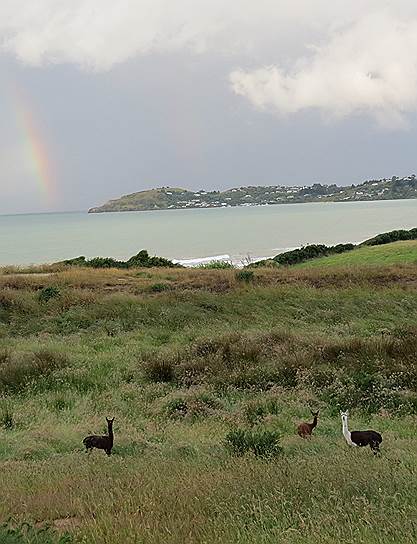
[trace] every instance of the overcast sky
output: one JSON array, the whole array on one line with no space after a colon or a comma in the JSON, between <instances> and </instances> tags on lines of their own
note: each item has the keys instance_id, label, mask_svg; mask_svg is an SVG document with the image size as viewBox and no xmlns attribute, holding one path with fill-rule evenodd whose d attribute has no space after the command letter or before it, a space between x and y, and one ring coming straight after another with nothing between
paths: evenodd
<instances>
[{"instance_id":1,"label":"overcast sky","mask_svg":"<svg viewBox=\"0 0 417 544\"><path fill-rule=\"evenodd\" d=\"M371 178L416 173L417 121L417 3L413 0L186 0L0 0L0 90L0 213L85 209L123 194L162 185L199 189L222 189L240 185L333 183L348 184Z\"/></svg>"}]
</instances>

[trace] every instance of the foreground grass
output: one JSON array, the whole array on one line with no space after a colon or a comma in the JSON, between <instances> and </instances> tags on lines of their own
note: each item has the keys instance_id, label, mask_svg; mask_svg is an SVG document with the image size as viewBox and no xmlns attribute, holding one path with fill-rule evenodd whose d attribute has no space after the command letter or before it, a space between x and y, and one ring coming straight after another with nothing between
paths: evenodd
<instances>
[{"instance_id":1,"label":"foreground grass","mask_svg":"<svg viewBox=\"0 0 417 544\"><path fill-rule=\"evenodd\" d=\"M345 270L311 271L257 271L251 283L238 282L234 271L65 271L29 277L11 273L0 277L0 519L17 526L24 520L38 530L46 524L54 532L31 541L41 544L68 537L72 542L103 543L217 542L228 543L392 543L417 541L417 435L417 335L415 327L417 315L416 266L363 269L354 274ZM280 431L282 453L270 459L231 456L224 443L227 432L236 428ZM350 450L341 436L338 408L351 408L351 428L375 428L383 434L382 456L376 459L369 450ZM99 450L87 457L81 445L84 435L104 431L105 415L115 416L115 448L109 459ZM312 441L303 441L294 433L297 422L308 419L311 406L321 408L319 423ZM39 295L50 286L55 289L52 299ZM30 540L7 540L0 531L0 542L26 542Z\"/></svg>"},{"instance_id":2,"label":"foreground grass","mask_svg":"<svg viewBox=\"0 0 417 544\"><path fill-rule=\"evenodd\" d=\"M348 252L336 255L331 255L326 257L322 257L297 265L297 268L317 268L341 266L387 265L406 264L404 263L417 264L417 241L412 240L408 241L401 241L379 246L363 246Z\"/></svg>"}]
</instances>

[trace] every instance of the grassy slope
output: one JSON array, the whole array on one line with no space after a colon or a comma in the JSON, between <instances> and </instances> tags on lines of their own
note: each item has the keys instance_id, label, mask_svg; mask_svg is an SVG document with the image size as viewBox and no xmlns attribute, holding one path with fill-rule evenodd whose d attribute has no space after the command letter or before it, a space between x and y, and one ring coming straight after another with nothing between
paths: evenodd
<instances>
[{"instance_id":1,"label":"grassy slope","mask_svg":"<svg viewBox=\"0 0 417 544\"><path fill-rule=\"evenodd\" d=\"M308 543L392 543L416 541L417 495L416 415L384 408L367 413L360 405L352 414L352 427L376 427L384 436L382 457L376 460L368 450L350 450L341 438L337 404L346 392L339 392L338 402L320 395L320 386L311 388L316 364L327 370L356 368L361 380L373 365L382 370L408 362L402 373L415 368L415 335L409 336L417 320L416 267L375 269L364 273L257 270L254 285L239 285L232 271L72 271L43 276L0 276L0 346L11 350L17 370L20 358L42 349L69 357L68 365L19 388L19 371L12 372L18 388L7 388L1 371L0 426L6 410L13 414L14 428L0 427L0 518L50 523L89 543L137 542ZM224 447L224 435L233 426L249 427L253 423L258 428L280 429L284 453L275 460L231 457ZM104 429L104 415L115 415L115 454L110 458L97 451L87 457L80 446L84 435ZM147 364L173 360L180 378L169 383L155 383L146 378ZM321 407L320 424L312 441L301 441L294 432L296 422L308 417L310 405ZM37 289L50 285L59 287L62 296L40 304ZM261 415L255 423L250 417L267 399L275 402L275 413ZM281 369L297 368L297 385L287 386ZM171 409L179 399L188 403L186 417ZM223 345L220 358L209 354L213 342ZM165 285L166 291L155 294L153 285ZM407 350L396 360L395 345ZM272 382L262 386L265 373ZM366 393L374 395L375 383Z\"/></svg>"},{"instance_id":2,"label":"grassy slope","mask_svg":"<svg viewBox=\"0 0 417 544\"><path fill-rule=\"evenodd\" d=\"M348 266L379 265L389 265L409 263L413 264L417 264L417 241L412 240L408 241L400 241L389 244L376 246L364 246L349 252L337 255L333 255L316 259L297 265L297 268Z\"/></svg>"}]
</instances>

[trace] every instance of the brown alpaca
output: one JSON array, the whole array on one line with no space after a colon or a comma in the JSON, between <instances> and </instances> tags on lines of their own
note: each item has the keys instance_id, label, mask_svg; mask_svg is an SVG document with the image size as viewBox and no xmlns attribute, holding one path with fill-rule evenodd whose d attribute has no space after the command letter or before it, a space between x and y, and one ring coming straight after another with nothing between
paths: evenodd
<instances>
[{"instance_id":1,"label":"brown alpaca","mask_svg":"<svg viewBox=\"0 0 417 544\"><path fill-rule=\"evenodd\" d=\"M312 434L313 429L317 426L317 421L319 413L319 411L315 412L311 411L311 415L312 414L314 419L312 423L308 423L304 422L298 425L297 431L299 436L303 438L310 438Z\"/></svg>"},{"instance_id":2,"label":"brown alpaca","mask_svg":"<svg viewBox=\"0 0 417 544\"><path fill-rule=\"evenodd\" d=\"M98 436L100 435L94 435L88 436L84 438L83 443L86 448L86 452L90 453L93 448L101 449L105 451L107 455L111 456L111 450L112 452L114 438L113 431L113 424L114 418L110 419L106 417L107 424L108 428L108 435Z\"/></svg>"}]
</instances>

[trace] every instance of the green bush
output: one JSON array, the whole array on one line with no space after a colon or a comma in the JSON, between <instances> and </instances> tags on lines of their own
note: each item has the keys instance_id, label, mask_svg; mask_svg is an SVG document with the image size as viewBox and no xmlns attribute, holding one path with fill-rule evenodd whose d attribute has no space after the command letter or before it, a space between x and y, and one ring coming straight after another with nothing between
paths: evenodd
<instances>
[{"instance_id":1,"label":"green bush","mask_svg":"<svg viewBox=\"0 0 417 544\"><path fill-rule=\"evenodd\" d=\"M8 362L0 366L0 390L5 390L18 391L22 389L31 382L41 377L45 377L58 368L62 368L68 364L68 359L62 354L46 350L41 351L29 354L16 354L10 358Z\"/></svg>"},{"instance_id":2,"label":"green bush","mask_svg":"<svg viewBox=\"0 0 417 544\"><path fill-rule=\"evenodd\" d=\"M268 399L265 401L253 401L248 403L244 408L244 413L245 417L250 425L255 425L266 416L271 414L274 415L278 415L281 410L278 401L274 399Z\"/></svg>"},{"instance_id":3,"label":"green bush","mask_svg":"<svg viewBox=\"0 0 417 544\"><path fill-rule=\"evenodd\" d=\"M175 393L173 397L171 397L165 405L163 412L172 418L185 417L192 420L201 417L207 416L220 406L219 400L206 391L191 390L183 392Z\"/></svg>"},{"instance_id":4,"label":"green bush","mask_svg":"<svg viewBox=\"0 0 417 544\"><path fill-rule=\"evenodd\" d=\"M60 535L48 527L42 528L36 528L29 524L25 523L15 526L10 523L0 526L0 544L70 544L74 542L72 537L67 533Z\"/></svg>"},{"instance_id":5,"label":"green bush","mask_svg":"<svg viewBox=\"0 0 417 544\"><path fill-rule=\"evenodd\" d=\"M165 267L169 268L180 267L182 265L176 264L169 260L161 257L150 256L146 250L141 250L140 252L126 261L120 261L110 257L96 257L89 260L82 256L71 259L69 259L57 264L64 264L68 266L100 268L112 268L123 269L149 267Z\"/></svg>"},{"instance_id":6,"label":"green bush","mask_svg":"<svg viewBox=\"0 0 417 544\"><path fill-rule=\"evenodd\" d=\"M385 233L380 234L372 238L365 241L361 245L373 246L386 244L398 241L413 240L417 239L417 227L409 230L396 230Z\"/></svg>"},{"instance_id":7,"label":"green bush","mask_svg":"<svg viewBox=\"0 0 417 544\"><path fill-rule=\"evenodd\" d=\"M0 426L7 430L11 430L15 425L14 419L13 412L9 404L8 403L4 403L0 410Z\"/></svg>"},{"instance_id":8,"label":"green bush","mask_svg":"<svg viewBox=\"0 0 417 544\"><path fill-rule=\"evenodd\" d=\"M210 261L212 262L204 263L199 265L198 268L203 269L235 269L235 267L232 262L226 261Z\"/></svg>"},{"instance_id":9,"label":"green bush","mask_svg":"<svg viewBox=\"0 0 417 544\"><path fill-rule=\"evenodd\" d=\"M236 272L235 276L237 281L241 282L245 282L248 283L253 281L255 276L254 277L254 273L252 270L244 269Z\"/></svg>"},{"instance_id":10,"label":"green bush","mask_svg":"<svg viewBox=\"0 0 417 544\"><path fill-rule=\"evenodd\" d=\"M149 288L150 291L155 293L162 292L169 290L171 288L169 284L165 283L156 283L150 285Z\"/></svg>"},{"instance_id":11,"label":"green bush","mask_svg":"<svg viewBox=\"0 0 417 544\"><path fill-rule=\"evenodd\" d=\"M353 250L356 246L353 244L339 244L335 246L328 246L320 244L314 244L312 245L308 245L301 248L297 249L277 255L274 259L279 265L292 265L304 262L308 260L324 256L341 253Z\"/></svg>"},{"instance_id":12,"label":"green bush","mask_svg":"<svg viewBox=\"0 0 417 544\"><path fill-rule=\"evenodd\" d=\"M172 382L176 379L175 367L175 363L168 358L162 356L158 358L147 361L144 366L144 371L145 377L148 381L158 383L167 383Z\"/></svg>"},{"instance_id":13,"label":"green bush","mask_svg":"<svg viewBox=\"0 0 417 544\"><path fill-rule=\"evenodd\" d=\"M43 303L47 303L49 300L60 296L60 290L56 287L51 286L41 289L41 290L38 295L39 301Z\"/></svg>"},{"instance_id":14,"label":"green bush","mask_svg":"<svg viewBox=\"0 0 417 544\"><path fill-rule=\"evenodd\" d=\"M253 453L256 457L272 457L282 453L282 448L279 443L280 437L278 431L260 430L255 431L240 429L236 429L228 432L225 439L227 448L233 455L243 455L249 452Z\"/></svg>"}]
</instances>

